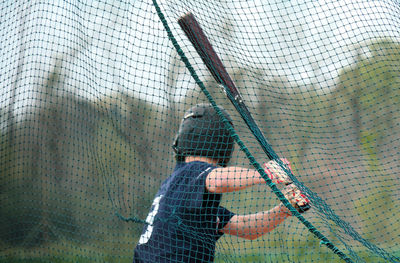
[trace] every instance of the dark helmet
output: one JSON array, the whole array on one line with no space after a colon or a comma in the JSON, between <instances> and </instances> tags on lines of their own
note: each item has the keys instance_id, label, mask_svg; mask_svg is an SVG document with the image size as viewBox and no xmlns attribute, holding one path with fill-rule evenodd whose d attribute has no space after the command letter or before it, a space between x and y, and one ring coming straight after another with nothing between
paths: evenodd
<instances>
[{"instance_id":1,"label":"dark helmet","mask_svg":"<svg viewBox=\"0 0 400 263\"><path fill-rule=\"evenodd\" d=\"M183 161L185 156L204 156L219 160L219 165L226 166L231 158L234 148L234 141L224 123L211 104L198 104L188 110L185 114L180 125L179 130L174 141L173 148L177 156L177 161ZM228 113L221 107L219 107L224 115L232 125L232 120Z\"/></svg>"}]
</instances>

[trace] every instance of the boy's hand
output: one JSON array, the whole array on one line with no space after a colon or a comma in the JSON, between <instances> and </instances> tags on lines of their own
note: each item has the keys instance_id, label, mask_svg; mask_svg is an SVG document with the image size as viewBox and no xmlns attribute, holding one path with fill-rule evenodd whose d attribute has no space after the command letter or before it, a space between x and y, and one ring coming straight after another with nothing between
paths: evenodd
<instances>
[{"instance_id":1,"label":"boy's hand","mask_svg":"<svg viewBox=\"0 0 400 263\"><path fill-rule=\"evenodd\" d=\"M269 178L271 179L273 183L277 184L282 183L286 185L288 185L292 183L292 181L285 171L280 166L277 161L273 160L270 161L264 164L264 169ZM288 168L292 171L291 169L290 162L285 158L284 158L280 160L289 167Z\"/></svg>"},{"instance_id":2,"label":"boy's hand","mask_svg":"<svg viewBox=\"0 0 400 263\"><path fill-rule=\"evenodd\" d=\"M303 213L308 210L311 208L309 201L305 195L300 191L296 185L292 183L284 188L282 192L288 200L293 207L300 213Z\"/></svg>"}]
</instances>

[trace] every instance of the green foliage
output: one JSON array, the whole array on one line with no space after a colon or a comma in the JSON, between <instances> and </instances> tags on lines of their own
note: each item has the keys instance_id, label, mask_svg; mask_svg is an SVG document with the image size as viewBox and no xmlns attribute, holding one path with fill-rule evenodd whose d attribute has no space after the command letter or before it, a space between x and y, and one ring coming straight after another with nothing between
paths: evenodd
<instances>
[{"instance_id":1,"label":"green foliage","mask_svg":"<svg viewBox=\"0 0 400 263\"><path fill-rule=\"evenodd\" d=\"M144 136L149 122L143 121L152 119L152 108L139 100L131 99L129 107L138 112L114 112L107 107L113 106L115 101L105 106L104 102L88 103L73 97L63 97L55 104L43 104L32 118L24 120L15 126L14 142L11 146L7 141L7 134L2 135L3 160L1 167L2 175L2 190L0 194L2 204L0 208L1 238L3 242L25 247L36 247L46 243L56 242L61 237L73 240L101 239L112 230L98 226L104 225L104 216L113 218L110 222L122 222L115 214L117 212L127 217L132 216L143 218L147 212L149 204L137 200L145 197L150 203L154 192L139 192L149 190L143 188L141 179L155 176L147 169L152 155ZM132 144L136 136L143 138L141 145ZM122 225L120 231L127 230ZM135 229L136 234L141 229ZM138 150L142 154L135 154ZM142 119L133 119L137 116ZM125 125L119 124L125 121Z\"/></svg>"},{"instance_id":2,"label":"green foliage","mask_svg":"<svg viewBox=\"0 0 400 263\"><path fill-rule=\"evenodd\" d=\"M369 177L363 179L371 186L354 203L355 208L361 218L363 226L363 231L369 240L376 242L393 241L399 238L391 229L399 229L399 223L396 219L395 209L396 203L396 187L393 183L393 175L388 174L382 164L383 158L381 152L385 150L385 138L389 138L398 133L398 128L393 122L397 117L400 104L400 61L400 44L387 40L378 40L367 45L371 55L364 58L360 57L356 64L351 68L344 70L340 76L341 80L340 87L343 87L341 99L350 101L355 112L357 127L360 149L364 156Z\"/></svg>"}]
</instances>

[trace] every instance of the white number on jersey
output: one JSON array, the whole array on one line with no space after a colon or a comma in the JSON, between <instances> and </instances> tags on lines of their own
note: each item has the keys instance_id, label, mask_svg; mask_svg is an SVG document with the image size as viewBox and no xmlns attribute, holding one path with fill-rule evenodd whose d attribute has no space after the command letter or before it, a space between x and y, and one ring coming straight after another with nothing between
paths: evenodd
<instances>
[{"instance_id":1,"label":"white number on jersey","mask_svg":"<svg viewBox=\"0 0 400 263\"><path fill-rule=\"evenodd\" d=\"M146 222L148 225L145 232L142 234L139 240L138 244L144 244L148 242L152 234L153 230L153 225L154 219L157 213L158 213L159 205L160 201L163 196L164 195L160 195L155 198L152 204L153 209L152 210L148 215L146 218Z\"/></svg>"}]
</instances>

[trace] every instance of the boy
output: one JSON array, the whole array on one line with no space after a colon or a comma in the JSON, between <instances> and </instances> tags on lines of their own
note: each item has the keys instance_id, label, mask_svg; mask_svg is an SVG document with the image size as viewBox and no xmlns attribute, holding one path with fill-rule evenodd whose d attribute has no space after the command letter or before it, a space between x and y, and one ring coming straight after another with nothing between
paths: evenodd
<instances>
[{"instance_id":1,"label":"boy","mask_svg":"<svg viewBox=\"0 0 400 263\"><path fill-rule=\"evenodd\" d=\"M174 143L173 147L176 154L177 164L171 176L164 181L155 197L149 214L146 219L147 224L140 238L134 254L134 262L213 262L216 242L223 234L235 235L247 239L254 239L271 231L291 215L290 211L281 204L267 211L246 215L236 215L220 205L222 193L237 191L258 184L265 184L265 181L256 170L231 166L227 166L234 149L234 142L223 122L210 104L199 104L186 111ZM287 185L282 191L293 206L301 213L309 208L308 200L301 193L286 174L275 161L270 161L264 165L267 175L276 183L283 183ZM224 115L232 123L231 119L225 110L221 108ZM284 159L285 164L290 164Z\"/></svg>"}]
</instances>

